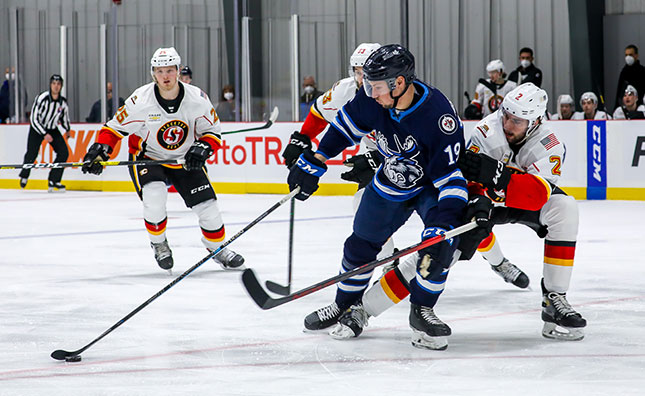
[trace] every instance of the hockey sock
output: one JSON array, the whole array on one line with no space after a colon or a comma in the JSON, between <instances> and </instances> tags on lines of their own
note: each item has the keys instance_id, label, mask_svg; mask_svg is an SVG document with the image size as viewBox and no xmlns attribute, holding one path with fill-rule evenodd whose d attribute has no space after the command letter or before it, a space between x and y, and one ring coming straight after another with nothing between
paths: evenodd
<instances>
[{"instance_id":1,"label":"hockey sock","mask_svg":"<svg viewBox=\"0 0 645 396\"><path fill-rule=\"evenodd\" d=\"M576 242L558 241L545 240L544 249L544 266L543 270L544 278L544 285L548 291L564 293L568 290L570 282L573 267L575 252L575 248Z\"/></svg>"},{"instance_id":2,"label":"hockey sock","mask_svg":"<svg viewBox=\"0 0 645 396\"><path fill-rule=\"evenodd\" d=\"M502 263L504 256L499 243L497 241L495 236L491 231L490 235L481 242L477 249L488 262L492 265L498 265Z\"/></svg>"}]
</instances>

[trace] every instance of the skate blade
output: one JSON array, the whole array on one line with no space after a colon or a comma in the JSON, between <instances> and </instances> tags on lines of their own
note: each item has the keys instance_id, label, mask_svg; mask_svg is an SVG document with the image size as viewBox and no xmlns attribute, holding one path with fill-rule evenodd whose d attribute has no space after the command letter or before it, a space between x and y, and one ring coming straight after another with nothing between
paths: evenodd
<instances>
[{"instance_id":1,"label":"skate blade","mask_svg":"<svg viewBox=\"0 0 645 396\"><path fill-rule=\"evenodd\" d=\"M173 274L172 269L167 269L167 272L169 276L172 276Z\"/></svg>"},{"instance_id":2,"label":"skate blade","mask_svg":"<svg viewBox=\"0 0 645 396\"><path fill-rule=\"evenodd\" d=\"M556 325L555 323L545 322L542 331L542 335L546 338L558 340L569 341L578 341L584 339L584 332L583 328L568 328Z\"/></svg>"},{"instance_id":3,"label":"skate blade","mask_svg":"<svg viewBox=\"0 0 645 396\"><path fill-rule=\"evenodd\" d=\"M218 262L218 263L223 270L229 272L242 271L246 270L247 267L243 264L237 267L228 267Z\"/></svg>"},{"instance_id":4,"label":"skate blade","mask_svg":"<svg viewBox=\"0 0 645 396\"><path fill-rule=\"evenodd\" d=\"M338 323L329 331L329 335L334 339L339 340L346 340L357 337L353 330L350 327L340 323Z\"/></svg>"},{"instance_id":5,"label":"skate blade","mask_svg":"<svg viewBox=\"0 0 645 396\"><path fill-rule=\"evenodd\" d=\"M412 345L417 348L421 349L436 350L446 350L448 345L447 337L445 336L432 337L423 332L419 331L413 328L413 334L411 340Z\"/></svg>"}]
</instances>

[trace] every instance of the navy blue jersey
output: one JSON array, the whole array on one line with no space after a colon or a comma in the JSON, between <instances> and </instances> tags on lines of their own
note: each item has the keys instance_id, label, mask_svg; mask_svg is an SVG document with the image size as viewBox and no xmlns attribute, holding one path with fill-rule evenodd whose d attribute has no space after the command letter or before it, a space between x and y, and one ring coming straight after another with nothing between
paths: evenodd
<instances>
[{"instance_id":1,"label":"navy blue jersey","mask_svg":"<svg viewBox=\"0 0 645 396\"><path fill-rule=\"evenodd\" d=\"M460 152L464 146L463 126L450 101L437 89L417 80L413 82L418 98L411 107L404 111L385 109L372 98L367 97L364 90L359 90L353 100L343 106L320 143L318 153L328 158L336 156L345 148L359 143L362 137L374 130L377 146L384 159L373 180L376 191L385 198L394 201L404 201L413 198L424 189L433 189L437 196L439 212L437 222L453 225L461 224L462 211L467 202L468 196L465 179L456 164Z\"/></svg>"}]
</instances>

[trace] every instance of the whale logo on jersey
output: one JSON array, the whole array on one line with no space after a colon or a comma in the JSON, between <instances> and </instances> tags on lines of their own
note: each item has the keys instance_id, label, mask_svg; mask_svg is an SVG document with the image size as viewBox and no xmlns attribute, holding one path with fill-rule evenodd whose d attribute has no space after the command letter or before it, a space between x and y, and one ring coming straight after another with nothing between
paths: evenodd
<instances>
[{"instance_id":1,"label":"whale logo on jersey","mask_svg":"<svg viewBox=\"0 0 645 396\"><path fill-rule=\"evenodd\" d=\"M407 136L404 143L402 145L398 136L394 135L396 149L391 149L388 144L387 138L380 132L376 132L376 139L379 150L384 156L385 160L383 164L383 173L389 181L399 188L409 188L414 186L424 175L422 168L414 158L418 156L420 152L416 140L411 136Z\"/></svg>"},{"instance_id":2,"label":"whale logo on jersey","mask_svg":"<svg viewBox=\"0 0 645 396\"><path fill-rule=\"evenodd\" d=\"M167 150L175 150L183 145L187 138L189 129L188 125L184 121L178 120L173 120L165 123L157 132L157 140L160 145Z\"/></svg>"}]
</instances>

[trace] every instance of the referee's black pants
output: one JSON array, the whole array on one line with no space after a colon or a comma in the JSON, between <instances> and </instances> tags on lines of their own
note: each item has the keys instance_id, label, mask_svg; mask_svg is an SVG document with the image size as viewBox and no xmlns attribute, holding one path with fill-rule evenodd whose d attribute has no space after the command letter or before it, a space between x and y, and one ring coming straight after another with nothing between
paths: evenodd
<instances>
[{"instance_id":1,"label":"referee's black pants","mask_svg":"<svg viewBox=\"0 0 645 396\"><path fill-rule=\"evenodd\" d=\"M32 127L30 127L27 144L27 150L24 157L23 164L29 164L34 163L38 155L39 149L44 137ZM45 130L53 139L51 143L50 143L56 154L55 163L68 161L69 151L66 143L62 135L58 129ZM56 169L51 169L48 180L54 183L60 182L62 178L64 168L58 168ZM19 174L20 178L28 178L30 174L30 169L24 169Z\"/></svg>"}]
</instances>

